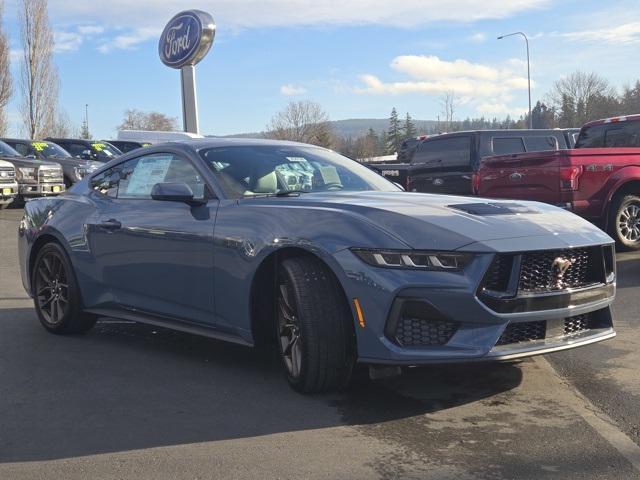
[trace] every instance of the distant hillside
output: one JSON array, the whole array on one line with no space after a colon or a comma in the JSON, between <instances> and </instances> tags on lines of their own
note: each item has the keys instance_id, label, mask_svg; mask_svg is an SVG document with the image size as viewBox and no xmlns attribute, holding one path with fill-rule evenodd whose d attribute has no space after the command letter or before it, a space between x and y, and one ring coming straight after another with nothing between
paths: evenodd
<instances>
[{"instance_id":1,"label":"distant hillside","mask_svg":"<svg viewBox=\"0 0 640 480\"><path fill-rule=\"evenodd\" d=\"M368 132L369 128L373 128L377 133L389 128L389 119L346 119L329 122L334 132L338 135L345 137L351 137L355 138L364 135ZM413 120L414 124L418 133L428 132L435 127L438 122L431 120ZM253 132L251 133L241 133L224 136L235 138L260 138L264 136L264 132Z\"/></svg>"}]
</instances>

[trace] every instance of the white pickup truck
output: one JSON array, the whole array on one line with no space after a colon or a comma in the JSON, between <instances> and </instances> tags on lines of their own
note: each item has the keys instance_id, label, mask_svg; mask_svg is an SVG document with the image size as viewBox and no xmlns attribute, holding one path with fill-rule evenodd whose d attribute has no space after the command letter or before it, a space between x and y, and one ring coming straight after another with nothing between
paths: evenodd
<instances>
[{"instance_id":1,"label":"white pickup truck","mask_svg":"<svg viewBox=\"0 0 640 480\"><path fill-rule=\"evenodd\" d=\"M16 180L16 175L14 166L10 163L2 160L0 160L0 209L3 209L13 202L18 193L18 184Z\"/></svg>"}]
</instances>

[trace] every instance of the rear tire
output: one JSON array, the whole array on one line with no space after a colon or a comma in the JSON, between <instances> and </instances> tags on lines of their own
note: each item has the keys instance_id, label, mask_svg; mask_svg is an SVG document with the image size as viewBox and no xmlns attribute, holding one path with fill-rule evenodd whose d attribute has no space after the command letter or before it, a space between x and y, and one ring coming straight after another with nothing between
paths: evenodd
<instances>
[{"instance_id":1,"label":"rear tire","mask_svg":"<svg viewBox=\"0 0 640 480\"><path fill-rule=\"evenodd\" d=\"M83 312L79 288L70 262L63 248L56 243L48 243L41 248L35 260L31 278L35 309L41 324L48 331L55 334L63 334L84 333L95 325L97 317Z\"/></svg>"},{"instance_id":2,"label":"rear tire","mask_svg":"<svg viewBox=\"0 0 640 480\"><path fill-rule=\"evenodd\" d=\"M355 362L355 346L352 315L335 278L318 259L304 257L285 259L279 266L276 293L276 335L283 366L289 383L295 390L305 393L320 392L341 389L347 386L351 378Z\"/></svg>"},{"instance_id":3,"label":"rear tire","mask_svg":"<svg viewBox=\"0 0 640 480\"><path fill-rule=\"evenodd\" d=\"M640 249L640 196L634 195L622 195L615 198L612 204L610 218L609 233L616 241L621 250L636 250Z\"/></svg>"}]
</instances>

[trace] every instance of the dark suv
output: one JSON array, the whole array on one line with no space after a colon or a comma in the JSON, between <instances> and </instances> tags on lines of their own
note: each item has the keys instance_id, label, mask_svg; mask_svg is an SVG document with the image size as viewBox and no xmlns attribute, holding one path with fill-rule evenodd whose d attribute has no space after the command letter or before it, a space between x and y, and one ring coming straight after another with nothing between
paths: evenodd
<instances>
[{"instance_id":1,"label":"dark suv","mask_svg":"<svg viewBox=\"0 0 640 480\"><path fill-rule=\"evenodd\" d=\"M119 156L123 153L112 145L107 142L80 139L58 138L53 138L49 137L44 140L57 144L65 150L72 156L84 160L91 160L104 163Z\"/></svg>"}]
</instances>

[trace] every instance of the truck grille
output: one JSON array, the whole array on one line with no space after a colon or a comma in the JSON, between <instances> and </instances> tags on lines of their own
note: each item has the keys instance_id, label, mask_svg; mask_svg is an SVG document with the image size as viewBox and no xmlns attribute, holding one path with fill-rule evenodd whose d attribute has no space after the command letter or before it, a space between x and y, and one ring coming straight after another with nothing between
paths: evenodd
<instances>
[{"instance_id":1,"label":"truck grille","mask_svg":"<svg viewBox=\"0 0 640 480\"><path fill-rule=\"evenodd\" d=\"M0 167L0 184L5 184L14 183L15 181L15 171L13 168L9 167Z\"/></svg>"},{"instance_id":2,"label":"truck grille","mask_svg":"<svg viewBox=\"0 0 640 480\"><path fill-rule=\"evenodd\" d=\"M39 182L44 183L63 183L63 176L61 168L43 167L38 168L38 174Z\"/></svg>"}]
</instances>

